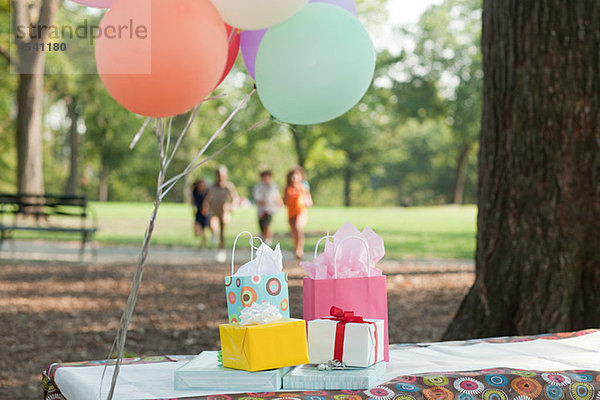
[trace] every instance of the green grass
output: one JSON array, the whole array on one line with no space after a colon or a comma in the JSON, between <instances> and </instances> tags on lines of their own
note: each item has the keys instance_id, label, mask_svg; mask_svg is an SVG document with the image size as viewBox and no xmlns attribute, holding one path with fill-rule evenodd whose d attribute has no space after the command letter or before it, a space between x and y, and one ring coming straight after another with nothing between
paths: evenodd
<instances>
[{"instance_id":1,"label":"green grass","mask_svg":"<svg viewBox=\"0 0 600 400\"><path fill-rule=\"evenodd\" d=\"M327 232L332 233L346 221L350 221L360 229L367 225L374 229L385 241L386 257L396 259L418 258L469 259L473 257L475 246L476 206L444 206L439 207L389 208L366 208L314 207L309 210L309 221L306 228L307 234L306 251L310 253L319 237ZM150 203L114 203L92 203L98 215L100 228L97 238L102 243L140 245L152 207ZM199 240L193 236L193 215L191 206L184 204L165 203L161 206L153 239L153 244L193 246L199 245ZM255 208L238 209L234 214L226 232L229 246L237 233L244 230L258 233ZM281 241L284 249L291 249L291 242L288 236L287 216L282 209L275 217L273 225L277 241Z\"/></svg>"}]
</instances>

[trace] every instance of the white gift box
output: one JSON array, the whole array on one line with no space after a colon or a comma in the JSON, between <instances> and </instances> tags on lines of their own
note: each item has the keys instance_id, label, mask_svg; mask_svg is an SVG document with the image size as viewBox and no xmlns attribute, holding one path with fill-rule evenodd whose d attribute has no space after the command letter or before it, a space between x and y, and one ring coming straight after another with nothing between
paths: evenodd
<instances>
[{"instance_id":1,"label":"white gift box","mask_svg":"<svg viewBox=\"0 0 600 400\"><path fill-rule=\"evenodd\" d=\"M317 319L308 321L308 347L310 364L317 364L326 363L334 359L336 347L336 332L338 328L338 323L345 325L339 329L344 329L343 336L343 343L339 343L343 350L341 362L350 367L368 367L384 359L384 321L376 319L364 319L365 323L349 322L344 323L331 319Z\"/></svg>"}]
</instances>

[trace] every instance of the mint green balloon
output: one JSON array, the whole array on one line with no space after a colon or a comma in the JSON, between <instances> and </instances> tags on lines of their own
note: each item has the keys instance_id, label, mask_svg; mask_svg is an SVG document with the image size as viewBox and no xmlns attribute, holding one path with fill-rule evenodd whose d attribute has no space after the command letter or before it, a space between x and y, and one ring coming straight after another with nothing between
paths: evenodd
<instances>
[{"instance_id":1,"label":"mint green balloon","mask_svg":"<svg viewBox=\"0 0 600 400\"><path fill-rule=\"evenodd\" d=\"M358 103L370 86L374 74L375 64L375 52L370 37L357 18L343 9L326 3L310 3L289 19L270 28L264 36L257 53L255 69L257 90L264 107L276 118L287 123L304 125L321 123L335 118L345 113Z\"/></svg>"}]
</instances>

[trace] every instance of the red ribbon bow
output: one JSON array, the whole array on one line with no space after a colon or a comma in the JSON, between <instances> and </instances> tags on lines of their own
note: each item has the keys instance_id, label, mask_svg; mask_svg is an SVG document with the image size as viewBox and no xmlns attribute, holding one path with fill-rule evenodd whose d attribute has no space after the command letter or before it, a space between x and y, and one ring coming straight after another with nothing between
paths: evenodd
<instances>
[{"instance_id":1,"label":"red ribbon bow","mask_svg":"<svg viewBox=\"0 0 600 400\"><path fill-rule=\"evenodd\" d=\"M372 324L375 330L374 334L375 338L375 363L377 362L378 348L378 338L377 325L373 322L365 321L362 316L355 316L353 311L345 311L335 306L331 306L330 313L331 317L326 317L328 319L337 321L335 342L334 349L334 360L338 360L339 362L343 362L343 352L345 332L345 325L348 323L353 323Z\"/></svg>"},{"instance_id":2,"label":"red ribbon bow","mask_svg":"<svg viewBox=\"0 0 600 400\"><path fill-rule=\"evenodd\" d=\"M330 310L330 315L334 318L330 318L341 322L348 323L348 322L355 323L366 323L363 318L364 317L359 316L355 316L353 311L343 311L342 309L335 306L332 306Z\"/></svg>"}]
</instances>

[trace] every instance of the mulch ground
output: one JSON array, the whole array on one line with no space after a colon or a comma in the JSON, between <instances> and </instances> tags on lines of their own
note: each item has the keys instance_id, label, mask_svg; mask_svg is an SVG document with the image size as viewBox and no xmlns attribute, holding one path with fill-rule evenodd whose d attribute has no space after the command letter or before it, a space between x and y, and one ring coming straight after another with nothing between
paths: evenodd
<instances>
[{"instance_id":1,"label":"mulch ground","mask_svg":"<svg viewBox=\"0 0 600 400\"><path fill-rule=\"evenodd\" d=\"M2 399L39 399L41 395L41 372L52 362L102 359L107 356L128 294L133 270L132 265L80 265L72 263L45 262L10 264L0 262L0 383ZM227 316L223 279L226 268L209 263L190 265L148 265L125 349L133 355L196 354L204 350L213 350L219 347L218 324L226 322ZM380 265L387 275L390 333L390 343L438 341L474 279L473 266L468 264L436 262L385 262ZM284 265L289 277L291 317L302 318L302 269L293 261Z\"/></svg>"}]
</instances>

